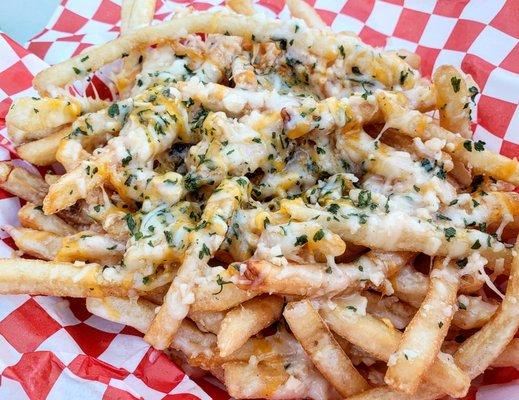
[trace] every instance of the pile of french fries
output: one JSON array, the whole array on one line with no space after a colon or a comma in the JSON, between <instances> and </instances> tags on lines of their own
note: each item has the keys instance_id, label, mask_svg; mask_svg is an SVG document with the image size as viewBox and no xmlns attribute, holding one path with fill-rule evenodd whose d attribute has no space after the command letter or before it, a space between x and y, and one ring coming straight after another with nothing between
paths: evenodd
<instances>
[{"instance_id":1,"label":"pile of french fries","mask_svg":"<svg viewBox=\"0 0 519 400\"><path fill-rule=\"evenodd\" d=\"M286 1L294 18L285 22L257 15L248 0L227 1L227 11L201 12L185 9L163 24L151 25L155 1L123 1L121 37L38 73L33 83L42 98L17 98L7 116L8 131L21 158L35 165L56 168L42 178L20 163L0 162L0 187L27 201L19 212L20 227L2 226L16 243L19 258L0 260L0 292L84 297L91 313L140 329L148 343L167 352L191 373L210 373L222 381L234 398L294 399L432 399L465 396L473 379L490 367L519 365L519 343L513 338L519 326L519 256L513 247L519 228L519 197L513 190L519 183L519 163L487 150L484 142L471 139L471 109L479 89L469 76L451 66L439 67L430 80L419 77L420 57L407 51L389 52L367 46L352 32L332 32L309 5L299 0ZM72 84L115 62L112 81L114 100L73 96Z\"/></svg>"}]
</instances>

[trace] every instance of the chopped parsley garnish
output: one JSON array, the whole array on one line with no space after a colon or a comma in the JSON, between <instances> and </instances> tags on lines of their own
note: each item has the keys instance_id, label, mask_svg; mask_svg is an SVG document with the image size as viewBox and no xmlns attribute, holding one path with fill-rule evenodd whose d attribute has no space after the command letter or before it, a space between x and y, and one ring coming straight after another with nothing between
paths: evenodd
<instances>
[{"instance_id":1,"label":"chopped parsley garnish","mask_svg":"<svg viewBox=\"0 0 519 400\"><path fill-rule=\"evenodd\" d=\"M476 96L479 92L477 88L478 87L472 86L468 88L468 89L471 94L471 99L473 103L474 101Z\"/></svg>"},{"instance_id":2,"label":"chopped parsley garnish","mask_svg":"<svg viewBox=\"0 0 519 400\"><path fill-rule=\"evenodd\" d=\"M471 247L471 249L475 249L476 250L480 248L481 248L481 244L478 238Z\"/></svg>"},{"instance_id":3,"label":"chopped parsley garnish","mask_svg":"<svg viewBox=\"0 0 519 400\"><path fill-rule=\"evenodd\" d=\"M211 254L209 248L205 245L207 244L203 243L202 248L199 252L198 256L200 260L204 258L204 256L208 256L208 258Z\"/></svg>"},{"instance_id":4,"label":"chopped parsley garnish","mask_svg":"<svg viewBox=\"0 0 519 400\"><path fill-rule=\"evenodd\" d=\"M459 92L460 88L461 79L453 76L450 81L451 83L451 85L455 93Z\"/></svg>"},{"instance_id":5,"label":"chopped parsley garnish","mask_svg":"<svg viewBox=\"0 0 519 400\"><path fill-rule=\"evenodd\" d=\"M123 166L127 166L132 160L132 156L129 150L127 150L127 154L129 154L121 160Z\"/></svg>"},{"instance_id":6,"label":"chopped parsley garnish","mask_svg":"<svg viewBox=\"0 0 519 400\"><path fill-rule=\"evenodd\" d=\"M345 50L343 45L340 45L338 46L339 52L342 58L345 58ZM353 67L352 70L353 72ZM356 68L355 66L354 68Z\"/></svg>"},{"instance_id":7,"label":"chopped parsley garnish","mask_svg":"<svg viewBox=\"0 0 519 400\"><path fill-rule=\"evenodd\" d=\"M307 235L302 235L297 237L294 245L297 246L301 246L305 245L308 241Z\"/></svg>"},{"instance_id":8,"label":"chopped parsley garnish","mask_svg":"<svg viewBox=\"0 0 519 400\"><path fill-rule=\"evenodd\" d=\"M313 237L313 241L315 242L319 241L323 239L325 234L323 230L321 229L315 233Z\"/></svg>"},{"instance_id":9,"label":"chopped parsley garnish","mask_svg":"<svg viewBox=\"0 0 519 400\"><path fill-rule=\"evenodd\" d=\"M427 172L431 172L434 168L434 167L429 159L424 159L421 161L421 165L426 171Z\"/></svg>"},{"instance_id":10,"label":"chopped parsley garnish","mask_svg":"<svg viewBox=\"0 0 519 400\"><path fill-rule=\"evenodd\" d=\"M484 150L485 149L484 146L486 143L484 141L478 140L478 141L474 143L474 149L479 152Z\"/></svg>"},{"instance_id":11,"label":"chopped parsley garnish","mask_svg":"<svg viewBox=\"0 0 519 400\"><path fill-rule=\"evenodd\" d=\"M466 258L462 258L464 259L461 259L457 261L456 262L457 266L459 269L463 269L468 263L468 259Z\"/></svg>"},{"instance_id":12,"label":"chopped parsley garnish","mask_svg":"<svg viewBox=\"0 0 519 400\"><path fill-rule=\"evenodd\" d=\"M239 178L236 180L239 185L244 187L247 186L247 180L243 178Z\"/></svg>"},{"instance_id":13,"label":"chopped parsley garnish","mask_svg":"<svg viewBox=\"0 0 519 400\"><path fill-rule=\"evenodd\" d=\"M327 211L328 211L333 214L336 215L339 209L340 208L338 204L334 203L331 203L327 209Z\"/></svg>"},{"instance_id":14,"label":"chopped parsley garnish","mask_svg":"<svg viewBox=\"0 0 519 400\"><path fill-rule=\"evenodd\" d=\"M409 73L410 72L407 72L401 71L400 74L399 82L401 86L402 85L404 84L407 77Z\"/></svg>"},{"instance_id":15,"label":"chopped parsley garnish","mask_svg":"<svg viewBox=\"0 0 519 400\"><path fill-rule=\"evenodd\" d=\"M220 274L219 275L218 273L216 282L220 287L218 292L213 293L213 295L216 295L222 292L223 291L223 287L224 285L232 283L231 281L226 281L222 278Z\"/></svg>"},{"instance_id":16,"label":"chopped parsley garnish","mask_svg":"<svg viewBox=\"0 0 519 400\"><path fill-rule=\"evenodd\" d=\"M127 226L129 230L132 235L135 235L136 229L136 223L132 215L133 214L127 213L124 218L127 224Z\"/></svg>"},{"instance_id":17,"label":"chopped parsley garnish","mask_svg":"<svg viewBox=\"0 0 519 400\"><path fill-rule=\"evenodd\" d=\"M117 103L113 103L108 109L107 114L112 118L119 114L120 113L118 104Z\"/></svg>"},{"instance_id":18,"label":"chopped parsley garnish","mask_svg":"<svg viewBox=\"0 0 519 400\"><path fill-rule=\"evenodd\" d=\"M450 239L456 236L456 229L452 227L448 227L450 228L444 228L444 234L448 242Z\"/></svg>"},{"instance_id":19,"label":"chopped parsley garnish","mask_svg":"<svg viewBox=\"0 0 519 400\"><path fill-rule=\"evenodd\" d=\"M173 233L169 231L165 230L164 233L166 240L168 244L168 246L172 247L174 246L173 239Z\"/></svg>"},{"instance_id":20,"label":"chopped parsley garnish","mask_svg":"<svg viewBox=\"0 0 519 400\"><path fill-rule=\"evenodd\" d=\"M370 205L371 201L371 192L368 190L361 190L358 196L358 207L363 208L367 207Z\"/></svg>"}]
</instances>

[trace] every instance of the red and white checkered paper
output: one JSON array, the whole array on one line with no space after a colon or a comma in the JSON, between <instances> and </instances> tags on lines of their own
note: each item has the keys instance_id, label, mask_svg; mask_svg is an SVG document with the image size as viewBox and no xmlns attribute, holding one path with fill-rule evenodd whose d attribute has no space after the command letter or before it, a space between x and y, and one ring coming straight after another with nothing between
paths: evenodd
<instances>
[{"instance_id":1,"label":"red and white checkered paper","mask_svg":"<svg viewBox=\"0 0 519 400\"><path fill-rule=\"evenodd\" d=\"M164 355L150 348L133 329L103 320L86 312L83 300L21 295L0 297L0 399L18 400L91 399L95 400L136 399L228 399L227 393L203 379L190 379ZM444 64L458 65L473 76L482 90L475 116L475 137L487 142L487 147L511 157L519 155L519 0L310 0L321 16L333 29L355 31L367 43L392 49L405 48L422 56L422 73L428 76L435 67ZM46 28L23 47L0 32L0 133L5 135L4 118L12 99L21 96L33 95L31 84L33 75L48 65L70 58L89 46L105 42L116 37L119 30L120 0L62 0ZM519 371L512 368L499 368L487 371L480 380L481 388L472 389L467 399L519 400ZM178 8L190 5L199 10L221 6L222 1L158 0L156 20L165 20ZM20 200L0 190L0 225L17 224L16 213L20 205ZM288 16L283 0L258 0L258 11L271 15ZM8 141L0 135L0 160L17 158ZM10 256L13 242L0 231L0 257Z\"/></svg>"}]
</instances>

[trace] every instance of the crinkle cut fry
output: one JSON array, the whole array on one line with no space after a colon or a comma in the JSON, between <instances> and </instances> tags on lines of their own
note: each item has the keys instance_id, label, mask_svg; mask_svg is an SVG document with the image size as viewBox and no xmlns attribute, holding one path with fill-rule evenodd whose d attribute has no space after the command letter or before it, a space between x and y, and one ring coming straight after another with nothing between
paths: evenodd
<instances>
[{"instance_id":1,"label":"crinkle cut fry","mask_svg":"<svg viewBox=\"0 0 519 400\"><path fill-rule=\"evenodd\" d=\"M134 50L178 38L188 33L202 32L207 34L215 33L235 35L250 38L254 35L256 42L270 41L272 37L289 41L294 40L294 45L299 45L308 48L318 56L331 57L338 57L340 52L338 46L342 45L343 50L347 53L355 51L355 46L365 46L357 39L350 36L337 37L332 35L331 31L325 34L321 30L306 29L298 26L296 21L282 22L278 20L269 20L262 16L255 15L250 17L225 12L205 13L196 13L176 18L159 25L141 28L112 41L89 50L71 59L55 65L41 72L35 78L32 85L43 95L51 92L57 87L63 87L85 74L87 70L95 72L103 66ZM372 55L372 60L376 61L377 70L364 72L374 76L386 86L390 87L400 81L400 72L406 72L409 66L396 55L390 53L379 56ZM415 76L410 76L406 81L408 88L414 86ZM74 70L79 70L79 76Z\"/></svg>"},{"instance_id":2,"label":"crinkle cut fry","mask_svg":"<svg viewBox=\"0 0 519 400\"><path fill-rule=\"evenodd\" d=\"M193 290L196 278L201 276L209 260L214 254L224 239L227 229L228 222L242 201L246 199L249 183L247 178L240 177L224 180L208 201L202 215L202 220L207 222L206 227L194 231L183 262L166 296L163 304L145 336L145 340L156 348L163 349L168 347L183 319L187 316L190 306L195 300Z\"/></svg>"},{"instance_id":3,"label":"crinkle cut fry","mask_svg":"<svg viewBox=\"0 0 519 400\"><path fill-rule=\"evenodd\" d=\"M455 311L456 295L461 280L454 262L450 263L442 258L437 258L434 262L434 267L431 274L428 292L418 311L406 328L397 350L391 357L385 377L385 382L392 387L409 394L415 393L423 377L435 360L448 331Z\"/></svg>"}]
</instances>

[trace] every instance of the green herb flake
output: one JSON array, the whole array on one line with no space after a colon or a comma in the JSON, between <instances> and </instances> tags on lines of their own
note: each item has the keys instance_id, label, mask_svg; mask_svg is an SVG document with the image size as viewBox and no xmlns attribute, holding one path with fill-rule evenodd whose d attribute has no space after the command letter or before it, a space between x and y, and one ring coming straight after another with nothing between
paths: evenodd
<instances>
[{"instance_id":1,"label":"green herb flake","mask_svg":"<svg viewBox=\"0 0 519 400\"><path fill-rule=\"evenodd\" d=\"M448 227L450 228L444 228L444 234L447 240L448 241L449 241L454 237L456 236L456 229L452 227Z\"/></svg>"},{"instance_id":2,"label":"green herb flake","mask_svg":"<svg viewBox=\"0 0 519 400\"><path fill-rule=\"evenodd\" d=\"M308 239L307 235L302 235L297 237L294 245L297 246L301 246L305 245L308 241Z\"/></svg>"},{"instance_id":3,"label":"green herb flake","mask_svg":"<svg viewBox=\"0 0 519 400\"><path fill-rule=\"evenodd\" d=\"M323 239L325 235L324 231L321 229L315 233L313 237L313 241L315 242L319 241Z\"/></svg>"},{"instance_id":4,"label":"green herb flake","mask_svg":"<svg viewBox=\"0 0 519 400\"><path fill-rule=\"evenodd\" d=\"M481 244L478 238L471 247L471 249L477 250L477 249L481 248Z\"/></svg>"},{"instance_id":5,"label":"green herb flake","mask_svg":"<svg viewBox=\"0 0 519 400\"><path fill-rule=\"evenodd\" d=\"M459 92L460 88L461 79L454 76L450 79L451 85L455 93Z\"/></svg>"},{"instance_id":6,"label":"green herb flake","mask_svg":"<svg viewBox=\"0 0 519 400\"><path fill-rule=\"evenodd\" d=\"M474 149L479 152L484 151L485 147L484 147L486 143L484 141L478 140L478 141L474 143Z\"/></svg>"},{"instance_id":7,"label":"green herb flake","mask_svg":"<svg viewBox=\"0 0 519 400\"><path fill-rule=\"evenodd\" d=\"M200 260L204 258L204 256L208 256L208 258L211 254L209 248L205 245L207 244L203 243L202 248L199 252L198 256Z\"/></svg>"},{"instance_id":8,"label":"green herb flake","mask_svg":"<svg viewBox=\"0 0 519 400\"><path fill-rule=\"evenodd\" d=\"M120 113L118 104L116 103L114 103L109 107L107 112L110 117L113 118Z\"/></svg>"}]
</instances>

